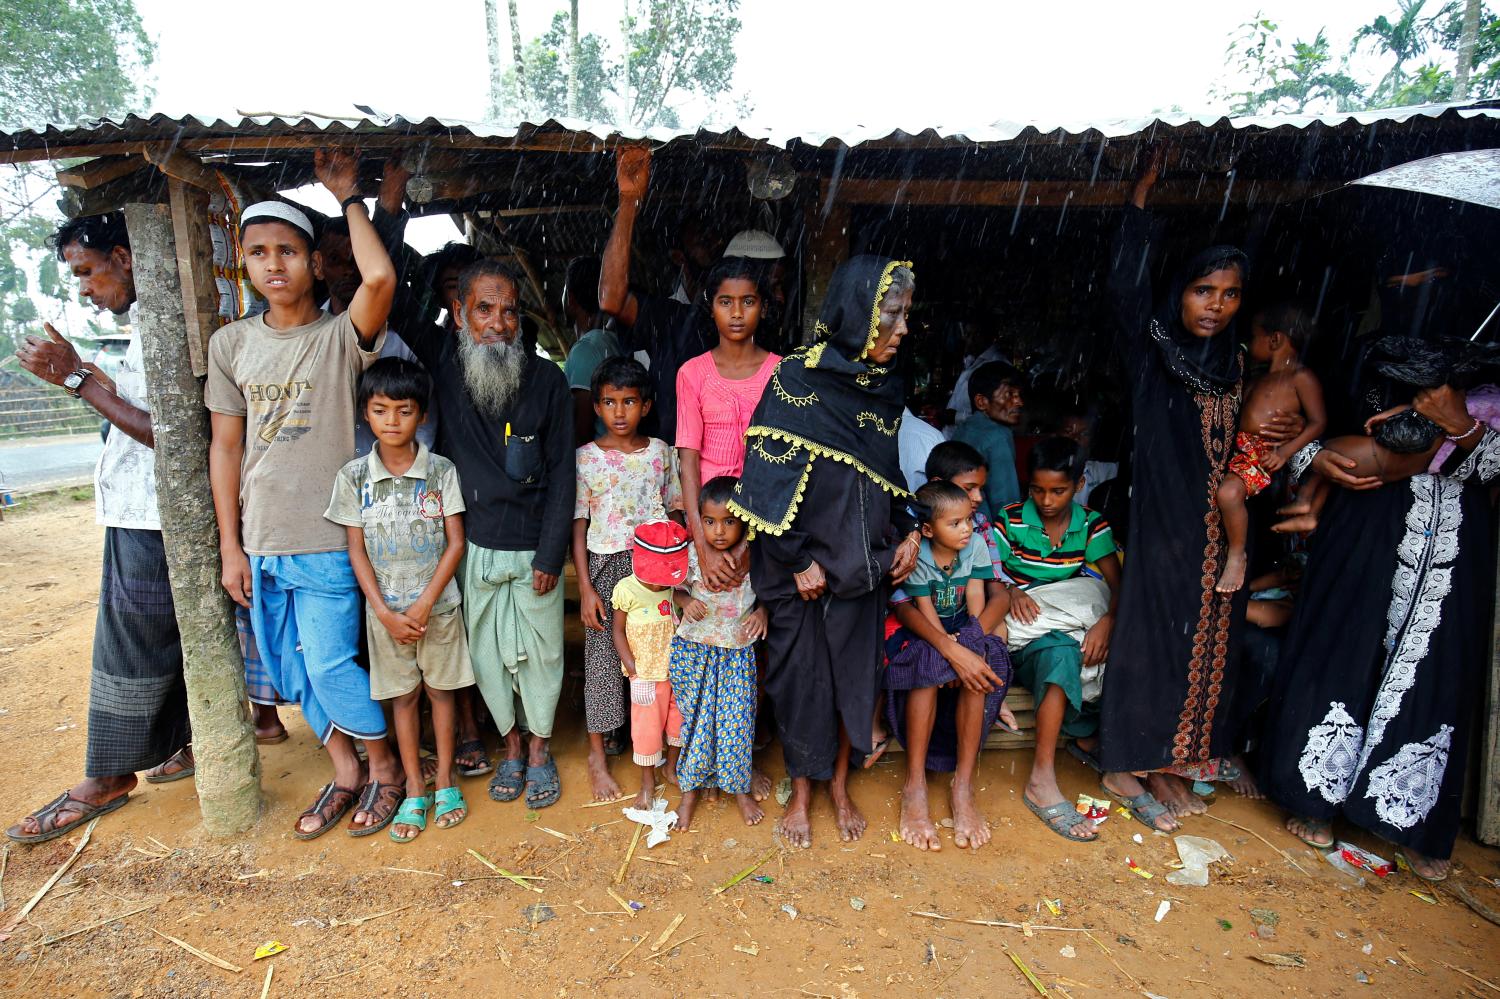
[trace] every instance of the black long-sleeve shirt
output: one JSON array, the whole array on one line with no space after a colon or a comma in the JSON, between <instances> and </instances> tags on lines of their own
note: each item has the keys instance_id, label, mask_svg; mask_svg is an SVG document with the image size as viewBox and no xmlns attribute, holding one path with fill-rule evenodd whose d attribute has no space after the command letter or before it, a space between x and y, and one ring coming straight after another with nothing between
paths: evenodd
<instances>
[{"instance_id":1,"label":"black long-sleeve shirt","mask_svg":"<svg viewBox=\"0 0 1500 999\"><path fill-rule=\"evenodd\" d=\"M415 290L400 282L389 322L433 378L432 407L440 417L436 452L453 461L458 470L466 507L465 537L480 547L501 551L534 551L533 569L553 575L560 574L569 550L576 483L573 436L573 401L560 367L529 352L516 396L503 412L490 416L475 406L465 386L456 337L466 334L438 326L422 317ZM393 258L404 237L405 214L384 217L378 230Z\"/></svg>"}]
</instances>

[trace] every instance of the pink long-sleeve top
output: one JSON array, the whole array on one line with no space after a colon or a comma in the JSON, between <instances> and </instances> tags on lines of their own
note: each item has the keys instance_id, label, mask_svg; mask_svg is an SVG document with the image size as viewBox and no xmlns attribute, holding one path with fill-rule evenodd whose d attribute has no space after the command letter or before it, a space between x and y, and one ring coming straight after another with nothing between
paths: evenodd
<instances>
[{"instance_id":1,"label":"pink long-sleeve top","mask_svg":"<svg viewBox=\"0 0 1500 999\"><path fill-rule=\"evenodd\" d=\"M711 352L705 352L684 363L679 370L676 384L678 404L676 446L697 450L700 455L701 483L722 475L739 476L743 470L745 441L744 435L763 391L781 357L771 352L757 371L749 378L733 380L720 376Z\"/></svg>"}]
</instances>

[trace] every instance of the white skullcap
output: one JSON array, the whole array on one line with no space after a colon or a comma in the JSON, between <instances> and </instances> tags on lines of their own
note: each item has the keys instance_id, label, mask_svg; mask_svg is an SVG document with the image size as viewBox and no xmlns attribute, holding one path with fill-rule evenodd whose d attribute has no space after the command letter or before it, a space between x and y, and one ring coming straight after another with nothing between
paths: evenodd
<instances>
[{"instance_id":1,"label":"white skullcap","mask_svg":"<svg viewBox=\"0 0 1500 999\"><path fill-rule=\"evenodd\" d=\"M281 201L269 200L252 204L244 209L241 216L241 229L249 222L274 219L286 222L303 231L310 241L315 239L313 226L307 215L296 207Z\"/></svg>"},{"instance_id":2,"label":"white skullcap","mask_svg":"<svg viewBox=\"0 0 1500 999\"><path fill-rule=\"evenodd\" d=\"M731 239L724 252L723 257L741 257L766 260L775 260L785 258L785 253L781 245L774 236L764 230L748 229L738 233Z\"/></svg>"}]
</instances>

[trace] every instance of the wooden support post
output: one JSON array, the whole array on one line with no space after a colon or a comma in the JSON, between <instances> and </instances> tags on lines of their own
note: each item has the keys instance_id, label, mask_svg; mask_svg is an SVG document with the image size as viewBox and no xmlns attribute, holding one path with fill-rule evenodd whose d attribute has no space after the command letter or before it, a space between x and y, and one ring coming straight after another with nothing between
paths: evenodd
<instances>
[{"instance_id":1,"label":"wooden support post","mask_svg":"<svg viewBox=\"0 0 1500 999\"><path fill-rule=\"evenodd\" d=\"M131 204L124 209L133 252L142 341L155 442L157 488L169 574L180 631L196 766L195 782L204 824L212 836L241 834L255 823L260 811L260 766L247 705L243 666L231 604L220 583L217 530L208 478L209 417L202 401L202 385L191 369L172 213L165 205ZM198 231L203 243L192 245L191 231L181 252L206 259L211 252L205 231Z\"/></svg>"},{"instance_id":2,"label":"wooden support post","mask_svg":"<svg viewBox=\"0 0 1500 999\"><path fill-rule=\"evenodd\" d=\"M176 249L176 262L181 288L181 301L187 337L187 346L193 377L204 377L207 373L207 340L216 327L218 311L218 294L212 268L212 246L208 228L208 194L171 175L167 180L172 227ZM207 254L199 251L205 247L210 248Z\"/></svg>"}]
</instances>

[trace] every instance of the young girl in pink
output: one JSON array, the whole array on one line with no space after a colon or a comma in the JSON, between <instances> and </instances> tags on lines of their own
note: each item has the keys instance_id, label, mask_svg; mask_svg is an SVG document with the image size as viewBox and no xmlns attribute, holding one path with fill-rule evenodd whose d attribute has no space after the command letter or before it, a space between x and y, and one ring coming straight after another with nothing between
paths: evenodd
<instances>
[{"instance_id":1,"label":"young girl in pink","mask_svg":"<svg viewBox=\"0 0 1500 999\"><path fill-rule=\"evenodd\" d=\"M781 357L756 344L755 333L768 307L765 262L741 257L726 257L711 270L705 285L705 303L718 331L718 346L687 361L679 370L676 383L678 407L676 435L684 506L704 582L717 591L739 583L733 553L718 551L707 543L699 513L699 494L703 483L719 476L737 477L744 468L744 435L762 393Z\"/></svg>"}]
</instances>

